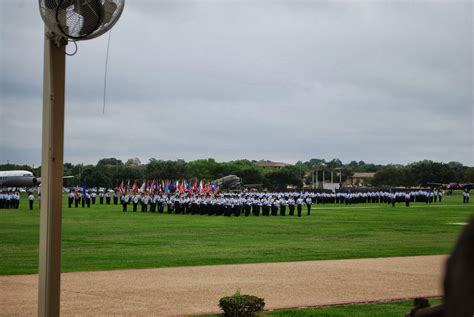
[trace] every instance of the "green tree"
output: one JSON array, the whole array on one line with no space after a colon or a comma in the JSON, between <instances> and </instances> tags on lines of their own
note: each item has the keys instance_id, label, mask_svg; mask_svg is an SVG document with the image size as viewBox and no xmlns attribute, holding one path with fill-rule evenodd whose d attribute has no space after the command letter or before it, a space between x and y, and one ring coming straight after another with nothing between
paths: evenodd
<instances>
[{"instance_id":1,"label":"green tree","mask_svg":"<svg viewBox=\"0 0 474 317\"><path fill-rule=\"evenodd\" d=\"M124 166L120 168L119 168L117 172L112 174L111 181L113 187L117 186L122 180L125 181L129 180L132 182L137 179L141 181L144 177L144 171L143 169L131 167Z\"/></svg>"},{"instance_id":2,"label":"green tree","mask_svg":"<svg viewBox=\"0 0 474 317\"><path fill-rule=\"evenodd\" d=\"M109 187L111 182L110 175L107 174L107 171L99 167L91 165L86 165L82 170L80 176L81 184L85 182L88 187Z\"/></svg>"},{"instance_id":3,"label":"green tree","mask_svg":"<svg viewBox=\"0 0 474 317\"><path fill-rule=\"evenodd\" d=\"M197 160L187 163L187 175L191 178L211 180L221 177L220 175L221 165L223 165L218 163L212 158L207 159Z\"/></svg>"},{"instance_id":4,"label":"green tree","mask_svg":"<svg viewBox=\"0 0 474 317\"><path fill-rule=\"evenodd\" d=\"M110 167L120 167L124 165L122 161L120 159L114 158L104 158L100 160L99 160L97 164L97 166ZM139 163L139 160L138 161Z\"/></svg>"},{"instance_id":5,"label":"green tree","mask_svg":"<svg viewBox=\"0 0 474 317\"><path fill-rule=\"evenodd\" d=\"M1 164L0 167L0 171L13 170L26 170L32 172L34 171L32 167L28 165L24 165L8 164Z\"/></svg>"},{"instance_id":6,"label":"green tree","mask_svg":"<svg viewBox=\"0 0 474 317\"><path fill-rule=\"evenodd\" d=\"M263 183L266 188L270 190L275 190L279 191L286 190L288 186L294 186L300 188L302 187L302 180L300 177L300 171L299 167L295 166L289 166L283 168L279 170L272 171L264 175L264 181Z\"/></svg>"},{"instance_id":7,"label":"green tree","mask_svg":"<svg viewBox=\"0 0 474 317\"><path fill-rule=\"evenodd\" d=\"M152 158L146 166L144 172L144 176L149 179L174 179L187 178L186 162L182 160L173 161L169 160L168 161L158 160Z\"/></svg>"},{"instance_id":8,"label":"green tree","mask_svg":"<svg viewBox=\"0 0 474 317\"><path fill-rule=\"evenodd\" d=\"M328 169L333 170L336 168L340 168L343 167L343 164L341 160L337 158L335 158L330 161L326 163L326 167L327 165Z\"/></svg>"},{"instance_id":9,"label":"green tree","mask_svg":"<svg viewBox=\"0 0 474 317\"><path fill-rule=\"evenodd\" d=\"M135 157L136 158L131 158L126 161L125 165L128 166L136 166L134 167L141 165L141 162L139 158Z\"/></svg>"},{"instance_id":10,"label":"green tree","mask_svg":"<svg viewBox=\"0 0 474 317\"><path fill-rule=\"evenodd\" d=\"M429 160L424 160L422 161L416 162L408 165L407 167L411 176L413 182L417 185L421 185L426 186L428 182L433 182L442 183L456 181L454 180L455 174L451 173L447 164L440 163Z\"/></svg>"},{"instance_id":11,"label":"green tree","mask_svg":"<svg viewBox=\"0 0 474 317\"><path fill-rule=\"evenodd\" d=\"M264 179L262 171L263 170L255 166L253 167L245 167L237 170L232 173L241 178L243 183L246 184L262 184Z\"/></svg>"},{"instance_id":12,"label":"green tree","mask_svg":"<svg viewBox=\"0 0 474 317\"><path fill-rule=\"evenodd\" d=\"M468 183L474 183L474 167L469 167L464 170L462 177L462 181Z\"/></svg>"},{"instance_id":13,"label":"green tree","mask_svg":"<svg viewBox=\"0 0 474 317\"><path fill-rule=\"evenodd\" d=\"M382 185L395 186L405 186L407 182L406 175L406 168L402 166L392 165L387 165L376 172L376 173L371 181L372 185L378 186Z\"/></svg>"}]
</instances>

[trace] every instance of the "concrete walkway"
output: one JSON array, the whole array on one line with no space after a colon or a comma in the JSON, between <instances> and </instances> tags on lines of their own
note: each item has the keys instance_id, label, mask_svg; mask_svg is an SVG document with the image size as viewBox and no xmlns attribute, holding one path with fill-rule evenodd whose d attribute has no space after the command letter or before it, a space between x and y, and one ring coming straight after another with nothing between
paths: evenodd
<instances>
[{"instance_id":1,"label":"concrete walkway","mask_svg":"<svg viewBox=\"0 0 474 317\"><path fill-rule=\"evenodd\" d=\"M218 301L221 297L233 294L239 287L243 294L257 295L265 299L267 309L310 306L407 298L419 296L438 296L442 294L442 278L446 256L421 256L368 259L313 261L233 265L207 266L66 273L62 275L61 314L86 316L113 315L170 316L218 312ZM28 316L37 314L37 275L16 275L14 276L0 276L0 316Z\"/></svg>"}]
</instances>

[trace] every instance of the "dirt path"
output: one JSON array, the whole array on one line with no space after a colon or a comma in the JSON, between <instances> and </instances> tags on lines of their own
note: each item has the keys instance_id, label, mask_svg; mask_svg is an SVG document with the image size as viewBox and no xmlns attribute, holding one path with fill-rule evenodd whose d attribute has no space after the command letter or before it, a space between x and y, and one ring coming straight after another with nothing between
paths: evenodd
<instances>
[{"instance_id":1,"label":"dirt path","mask_svg":"<svg viewBox=\"0 0 474 317\"><path fill-rule=\"evenodd\" d=\"M238 287L244 293L264 297L267 309L323 305L341 303L396 299L420 296L434 296L441 295L441 282L446 256L420 256L370 259L314 261L233 265L206 266L152 269L62 273L61 315L138 315L171 316L215 312L219 310L217 304L220 297L233 294ZM0 315L36 315L37 307L37 275L18 275L14 276L0 276Z\"/></svg>"}]
</instances>

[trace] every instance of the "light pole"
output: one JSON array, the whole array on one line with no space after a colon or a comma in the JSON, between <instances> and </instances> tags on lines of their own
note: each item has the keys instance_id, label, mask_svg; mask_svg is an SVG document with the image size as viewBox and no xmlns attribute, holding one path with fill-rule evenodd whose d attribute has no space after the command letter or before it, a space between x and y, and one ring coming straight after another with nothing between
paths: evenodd
<instances>
[{"instance_id":1,"label":"light pole","mask_svg":"<svg viewBox=\"0 0 474 317\"><path fill-rule=\"evenodd\" d=\"M339 185L340 189L342 186L342 167L341 169L340 167L335 169L338 171L339 175Z\"/></svg>"},{"instance_id":2,"label":"light pole","mask_svg":"<svg viewBox=\"0 0 474 317\"><path fill-rule=\"evenodd\" d=\"M324 190L325 178L325 169L323 169L323 176L322 183L322 187Z\"/></svg>"},{"instance_id":3,"label":"light pole","mask_svg":"<svg viewBox=\"0 0 474 317\"><path fill-rule=\"evenodd\" d=\"M323 175L322 176L322 187L324 190L325 178L325 170L326 164L324 163L322 163L318 166L321 168L322 168Z\"/></svg>"}]
</instances>

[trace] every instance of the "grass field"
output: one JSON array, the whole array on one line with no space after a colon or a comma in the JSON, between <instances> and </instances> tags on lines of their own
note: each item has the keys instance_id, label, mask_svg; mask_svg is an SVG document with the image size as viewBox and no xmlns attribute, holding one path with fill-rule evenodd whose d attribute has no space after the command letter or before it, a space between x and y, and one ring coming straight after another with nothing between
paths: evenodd
<instances>
[{"instance_id":1,"label":"grass field","mask_svg":"<svg viewBox=\"0 0 474 317\"><path fill-rule=\"evenodd\" d=\"M427 205L423 203L413 204L409 209L400 204L394 207L382 204L371 204L347 206L339 205L313 205L312 215L308 217L224 217L121 212L121 206L95 205L89 209L65 207L63 211L62 268L63 272L197 265L291 261L425 255L446 254L450 252L462 227L451 223L466 222L474 212L474 205L462 205L462 197L458 195L444 198L443 203ZM37 273L38 257L39 222L38 202L32 212L27 210L27 201L23 199L19 210L0 210L0 275Z\"/></svg>"},{"instance_id":2,"label":"grass field","mask_svg":"<svg viewBox=\"0 0 474 317\"><path fill-rule=\"evenodd\" d=\"M398 317L403 316L413 308L413 300L406 300L404 301L398 301L382 303L362 304L344 305L316 308L289 309L283 310L277 310L261 313L257 316L265 317L270 316L301 317L344 317L348 316L355 317ZM441 300L437 298L428 300L432 306L440 304ZM209 315L201 317L213 317L224 316L222 315Z\"/></svg>"},{"instance_id":3,"label":"grass field","mask_svg":"<svg viewBox=\"0 0 474 317\"><path fill-rule=\"evenodd\" d=\"M297 317L340 317L344 316L359 317L398 317L403 316L413 308L413 301L402 301L373 304L363 304L349 305L335 306L320 308L297 309L289 310L278 310L262 314L262 316L274 316ZM440 303L440 300L430 300L431 305L436 305Z\"/></svg>"}]
</instances>

